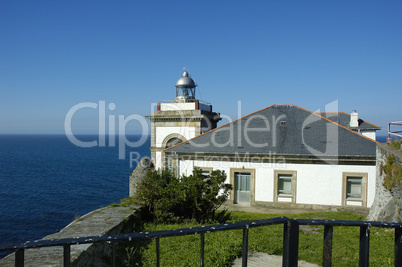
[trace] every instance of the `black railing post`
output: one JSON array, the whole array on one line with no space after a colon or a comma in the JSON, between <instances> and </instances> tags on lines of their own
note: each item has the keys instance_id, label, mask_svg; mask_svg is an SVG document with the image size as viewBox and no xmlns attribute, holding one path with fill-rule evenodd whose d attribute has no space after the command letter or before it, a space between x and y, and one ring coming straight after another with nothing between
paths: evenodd
<instances>
[{"instance_id":1,"label":"black railing post","mask_svg":"<svg viewBox=\"0 0 402 267\"><path fill-rule=\"evenodd\" d=\"M204 249L205 233L203 232L199 235L201 235L201 241L200 256L200 266L203 267L204 267Z\"/></svg>"},{"instance_id":2,"label":"black railing post","mask_svg":"<svg viewBox=\"0 0 402 267\"><path fill-rule=\"evenodd\" d=\"M22 248L15 250L15 267L23 267L24 265L24 249Z\"/></svg>"},{"instance_id":3,"label":"black railing post","mask_svg":"<svg viewBox=\"0 0 402 267\"><path fill-rule=\"evenodd\" d=\"M156 238L156 266L159 267L160 265L160 238L158 235Z\"/></svg>"},{"instance_id":4,"label":"black railing post","mask_svg":"<svg viewBox=\"0 0 402 267\"><path fill-rule=\"evenodd\" d=\"M395 248L394 257L395 262L394 266L402 266L402 229L398 227L396 228L395 229Z\"/></svg>"},{"instance_id":5,"label":"black railing post","mask_svg":"<svg viewBox=\"0 0 402 267\"><path fill-rule=\"evenodd\" d=\"M333 230L333 226L329 225L325 225L324 228L324 235L323 254L323 267L331 267L332 263L332 248Z\"/></svg>"},{"instance_id":6,"label":"black railing post","mask_svg":"<svg viewBox=\"0 0 402 267\"><path fill-rule=\"evenodd\" d=\"M359 259L359 267L365 267L369 266L369 245L370 231L370 227L367 225L363 225L365 226L360 226L360 240Z\"/></svg>"},{"instance_id":7,"label":"black railing post","mask_svg":"<svg viewBox=\"0 0 402 267\"><path fill-rule=\"evenodd\" d=\"M247 263L248 249L248 237L249 225L246 225L244 229L243 230L243 239L242 256L242 267L247 267Z\"/></svg>"},{"instance_id":8,"label":"black railing post","mask_svg":"<svg viewBox=\"0 0 402 267\"><path fill-rule=\"evenodd\" d=\"M282 266L285 267L297 267L298 265L298 253L299 231L299 223L295 220L289 220L288 222L284 224L284 228L283 251L283 255Z\"/></svg>"},{"instance_id":9,"label":"black railing post","mask_svg":"<svg viewBox=\"0 0 402 267\"><path fill-rule=\"evenodd\" d=\"M116 266L116 244L117 243L113 242L111 244L111 266L114 267Z\"/></svg>"},{"instance_id":10,"label":"black railing post","mask_svg":"<svg viewBox=\"0 0 402 267\"><path fill-rule=\"evenodd\" d=\"M64 246L63 244L63 266L66 267L70 267L71 264L70 259L71 246L69 244L65 244Z\"/></svg>"}]
</instances>

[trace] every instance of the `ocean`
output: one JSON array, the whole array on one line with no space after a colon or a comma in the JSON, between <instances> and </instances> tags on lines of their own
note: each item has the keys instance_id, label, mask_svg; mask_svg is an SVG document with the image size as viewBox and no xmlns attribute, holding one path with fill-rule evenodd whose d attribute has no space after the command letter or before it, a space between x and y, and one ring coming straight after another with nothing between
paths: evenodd
<instances>
[{"instance_id":1,"label":"ocean","mask_svg":"<svg viewBox=\"0 0 402 267\"><path fill-rule=\"evenodd\" d=\"M59 231L76 218L98 208L106 206L128 196L129 192L129 176L137 164L137 158L150 157L150 137L140 147L124 147L126 159L119 159L119 137L116 137L116 146L109 146L107 137L105 146L98 146L86 148L77 146L70 142L65 135L0 135L0 244L30 241L40 239L45 236ZM76 137L82 141L99 141L98 136L85 135ZM141 136L130 136L126 138L133 142L139 140ZM134 159L130 161L130 153ZM3 253L0 258L7 254Z\"/></svg>"}]
</instances>

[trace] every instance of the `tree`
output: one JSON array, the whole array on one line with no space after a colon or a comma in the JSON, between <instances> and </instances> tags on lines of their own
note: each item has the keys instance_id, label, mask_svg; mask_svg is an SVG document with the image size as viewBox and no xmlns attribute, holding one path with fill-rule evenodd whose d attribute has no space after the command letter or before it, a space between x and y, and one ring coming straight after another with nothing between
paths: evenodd
<instances>
[{"instance_id":1,"label":"tree","mask_svg":"<svg viewBox=\"0 0 402 267\"><path fill-rule=\"evenodd\" d=\"M211 172L209 177L203 176L200 169L195 168L191 176L184 176L177 178L171 171L165 170L160 171L151 170L140 184L138 193L135 197L136 201L141 204L146 211L153 216L154 220L159 223L174 223L193 219L200 223L211 223L215 222L222 223L226 221L230 215L225 209L219 212L216 211L227 199L232 188L231 184L225 184L226 176L225 172L217 170Z\"/></svg>"}]
</instances>

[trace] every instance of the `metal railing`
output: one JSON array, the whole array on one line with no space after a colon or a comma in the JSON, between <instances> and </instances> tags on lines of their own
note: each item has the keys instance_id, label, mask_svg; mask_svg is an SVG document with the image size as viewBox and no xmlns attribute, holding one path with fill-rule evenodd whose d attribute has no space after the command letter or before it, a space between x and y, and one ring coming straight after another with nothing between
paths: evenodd
<instances>
[{"instance_id":1,"label":"metal railing","mask_svg":"<svg viewBox=\"0 0 402 267\"><path fill-rule=\"evenodd\" d=\"M199 234L201 236L200 249L200 266L204 266L204 239L205 233L239 229L243 229L242 258L242 266L247 266L248 246L248 236L250 228L264 226L284 224L283 237L283 260L282 266L298 266L299 225L309 225L324 226L323 245L323 267L331 266L332 256L333 227L337 226L360 227L359 266L369 266L369 250L370 230L372 227L391 228L395 228L395 241L394 248L395 266L402 266L402 223L371 222L365 221L320 220L294 219L290 219L286 217L280 217L278 218L222 224L218 225L149 232L140 232L107 236L95 236L74 238L47 240L42 240L17 244L0 246L0 251L15 251L15 266L24 266L24 250L34 248L63 246L63 260L64 266L70 266L70 251L71 245L94 243L110 243L112 247L111 266L115 266L115 245L119 242L149 239L147 240L155 239L156 247L156 262L159 267L161 263L160 258L160 238L175 236L179 236Z\"/></svg>"},{"instance_id":2,"label":"metal railing","mask_svg":"<svg viewBox=\"0 0 402 267\"><path fill-rule=\"evenodd\" d=\"M391 135L394 136L398 137L402 137L402 130L395 131L391 131L391 125L402 126L402 121L397 121L399 122L393 122L389 123L388 128L388 134L387 143L393 142L392 141Z\"/></svg>"}]
</instances>

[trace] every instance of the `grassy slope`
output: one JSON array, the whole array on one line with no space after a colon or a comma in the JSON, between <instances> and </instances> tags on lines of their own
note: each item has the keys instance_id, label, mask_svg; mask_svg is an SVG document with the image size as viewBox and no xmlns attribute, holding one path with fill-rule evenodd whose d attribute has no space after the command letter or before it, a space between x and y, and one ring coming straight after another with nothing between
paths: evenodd
<instances>
[{"instance_id":1,"label":"grassy slope","mask_svg":"<svg viewBox=\"0 0 402 267\"><path fill-rule=\"evenodd\" d=\"M211 233L205 235L205 266L229 266L233 260L241 255L242 230ZM160 241L161 266L199 266L200 256L200 235L163 238ZM358 266L359 238L359 227L335 227L333 242L333 266ZM250 228L249 239L249 251L256 251L279 255L282 255L283 225ZM394 230L372 228L370 238L370 266L393 266ZM322 264L323 226L315 227L305 225L299 235L299 259L318 264ZM346 212L317 212L292 215L282 214L261 214L238 212L233 212L231 221L243 221L286 216L290 218L350 220L365 220L362 216ZM155 242L154 241L142 252L143 266L155 266L156 258ZM145 231L151 231L190 227L200 225L188 223L173 225L163 225L145 224Z\"/></svg>"}]
</instances>

